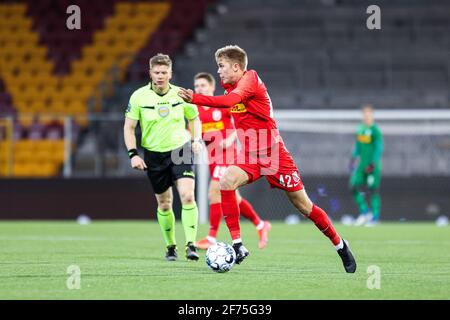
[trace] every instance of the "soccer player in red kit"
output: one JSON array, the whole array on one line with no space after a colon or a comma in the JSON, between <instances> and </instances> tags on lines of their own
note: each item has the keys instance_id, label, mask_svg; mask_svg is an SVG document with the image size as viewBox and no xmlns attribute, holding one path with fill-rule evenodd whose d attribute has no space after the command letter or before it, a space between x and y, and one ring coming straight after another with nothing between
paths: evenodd
<instances>
[{"instance_id":1,"label":"soccer player in red kit","mask_svg":"<svg viewBox=\"0 0 450 320\"><path fill-rule=\"evenodd\" d=\"M237 153L236 143L237 135L233 125L231 115L229 109L223 109L200 106L197 106L202 124L202 137L207 147L211 182L210 181L208 197L210 204L210 229L207 237L196 242L195 247L202 249L208 249L212 244L216 243L216 237L222 217L222 212L220 188L219 181L228 166L234 162L234 158ZM248 201L240 195L237 189L236 194L237 200L241 214L255 225L259 239L258 246L261 250L266 246L268 239L268 234L271 228L271 224L267 221L262 220ZM200 72L194 78L194 92L213 97L215 89L215 79L211 74L204 72Z\"/></svg>"},{"instance_id":2,"label":"soccer player in red kit","mask_svg":"<svg viewBox=\"0 0 450 320\"><path fill-rule=\"evenodd\" d=\"M246 52L238 46L227 46L217 50L215 56L221 81L225 91L225 95L219 96L207 96L195 93L189 89L180 89L179 94L186 102L218 108L230 108L242 147L234 164L228 167L220 180L222 207L226 223L231 235L234 249L237 256L236 263L240 263L250 254L241 241L239 219L239 207L237 203L235 190L239 187L257 180L263 175L272 187L284 190L288 198L301 214L310 219L323 234L328 237L336 249L342 261L346 272L353 273L356 269L356 263L347 241L342 239L335 229L326 212L312 202L306 192L300 177L299 172L278 131L273 115L272 104L265 85L254 70L247 70L248 61Z\"/></svg>"}]
</instances>

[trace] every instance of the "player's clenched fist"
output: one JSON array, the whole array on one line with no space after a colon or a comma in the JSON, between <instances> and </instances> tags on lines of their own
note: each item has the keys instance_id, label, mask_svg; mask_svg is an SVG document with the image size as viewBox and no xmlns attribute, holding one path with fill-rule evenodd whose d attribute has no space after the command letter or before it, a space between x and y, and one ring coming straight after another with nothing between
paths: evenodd
<instances>
[{"instance_id":1,"label":"player's clenched fist","mask_svg":"<svg viewBox=\"0 0 450 320\"><path fill-rule=\"evenodd\" d=\"M131 165L133 169L142 170L146 170L147 168L147 167L143 159L138 156L133 156L135 157L131 158Z\"/></svg>"}]
</instances>

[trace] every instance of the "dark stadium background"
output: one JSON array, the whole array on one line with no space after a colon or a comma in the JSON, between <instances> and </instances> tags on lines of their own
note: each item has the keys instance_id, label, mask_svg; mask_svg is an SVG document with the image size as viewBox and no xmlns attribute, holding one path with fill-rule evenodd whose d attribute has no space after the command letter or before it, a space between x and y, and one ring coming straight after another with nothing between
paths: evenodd
<instances>
[{"instance_id":1,"label":"dark stadium background","mask_svg":"<svg viewBox=\"0 0 450 320\"><path fill-rule=\"evenodd\" d=\"M359 110L362 103L372 103L377 110L404 110L408 113L431 110L446 112L450 107L450 2L443 0L375 0L381 11L381 30L368 30L366 9L373 1L341 0L253 0L137 1L100 0L90 1L0 1L0 219L74 219L83 213L94 219L146 219L155 217L156 201L145 175L131 170L122 137L123 113L132 91L148 82L148 58L159 52L170 54L174 62L174 84L191 88L193 75L200 71L217 72L213 57L216 48L229 44L237 44L247 51L250 61L249 68L257 70L269 89L276 115L278 110ZM382 187L382 220L433 220L450 208L450 137L447 132L439 135L386 136ZM357 212L349 191L346 167L353 141L353 135L343 135L339 143L330 142L334 134L325 132L323 136L303 134L300 128L298 133L282 133L298 164L310 197L326 209L334 219ZM280 191L270 192L268 184L262 179L241 189L263 218L282 219L295 212ZM81 30L67 30L67 6L77 4L81 10ZM314 147L322 144L327 153L314 156ZM175 212L179 211L176 196Z\"/></svg>"}]
</instances>

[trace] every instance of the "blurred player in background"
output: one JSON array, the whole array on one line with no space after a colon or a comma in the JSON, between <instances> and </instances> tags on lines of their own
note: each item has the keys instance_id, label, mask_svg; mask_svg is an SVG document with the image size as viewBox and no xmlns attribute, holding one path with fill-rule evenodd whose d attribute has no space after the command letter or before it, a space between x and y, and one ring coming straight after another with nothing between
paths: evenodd
<instances>
[{"instance_id":1,"label":"blurred player in background","mask_svg":"<svg viewBox=\"0 0 450 320\"><path fill-rule=\"evenodd\" d=\"M239 219L240 213L235 190L240 186L254 182L263 175L272 187L284 190L288 198L301 214L309 218L324 235L330 239L342 261L346 272L353 273L356 269L356 262L347 242L340 237L324 210L312 203L305 190L298 170L278 131L273 114L273 107L265 85L254 70L247 70L248 59L245 51L237 46L227 46L217 50L215 56L222 85L226 91L223 96L208 96L195 93L191 90L180 88L179 95L187 102L191 102L198 105L222 108L230 108L241 144L241 149L235 162L228 167L220 180L221 198L222 207L226 223L231 235L234 249L236 253L236 263L240 264L249 254L241 239Z\"/></svg>"},{"instance_id":2,"label":"blurred player in background","mask_svg":"<svg viewBox=\"0 0 450 320\"><path fill-rule=\"evenodd\" d=\"M181 199L182 207L181 217L186 239L186 258L190 260L199 260L195 245L198 223L198 211L194 196L195 180L191 150L198 154L201 147L201 125L198 115L197 106L185 103L178 95L179 87L169 83L172 76L172 61L168 55L158 54L149 60L151 82L149 84L136 90L131 97L125 114L124 137L132 168L140 170L146 170L158 202L157 216L167 248L166 259L172 261L177 260L177 250L175 236L175 217L172 208L173 197L172 186L176 186ZM136 144L135 129L139 121L142 133L141 145L144 150L144 159L137 153ZM188 121L189 128L193 138L192 145L185 127L185 117Z\"/></svg>"},{"instance_id":3,"label":"blurred player in background","mask_svg":"<svg viewBox=\"0 0 450 320\"><path fill-rule=\"evenodd\" d=\"M202 136L205 143L208 148L208 156L211 181L209 186L210 218L210 229L207 237L198 241L195 246L201 249L207 249L211 245L216 243L216 237L222 217L221 197L219 181L228 166L233 163L237 151L236 144L237 134L232 123L232 118L229 109L221 109L202 106L197 106L202 124ZM248 201L240 195L238 190L236 190L236 196L241 214L255 225L259 239L258 247L262 249L266 246L268 239L268 234L271 228L271 224L267 221L262 220ZM211 74L203 72L197 74L194 78L194 88L196 93L210 96L214 96L215 86L215 79Z\"/></svg>"},{"instance_id":4,"label":"blurred player in background","mask_svg":"<svg viewBox=\"0 0 450 320\"><path fill-rule=\"evenodd\" d=\"M367 104L362 107L363 119L363 123L358 126L356 139L350 163L350 169L352 172L350 179L350 185L353 197L359 208L359 215L355 222L355 226L373 226L377 224L379 220L381 201L379 191L381 176L381 167L382 169L381 159L383 151L383 137L380 129L374 122L373 107ZM366 202L365 196L362 190L365 186L369 191L370 195L370 207Z\"/></svg>"}]
</instances>

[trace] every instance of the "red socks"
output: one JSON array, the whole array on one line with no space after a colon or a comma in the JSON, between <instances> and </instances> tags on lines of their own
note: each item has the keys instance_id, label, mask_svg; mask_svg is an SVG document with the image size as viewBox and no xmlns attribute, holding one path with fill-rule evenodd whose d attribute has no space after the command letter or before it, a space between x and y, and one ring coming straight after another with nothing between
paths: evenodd
<instances>
[{"instance_id":1,"label":"red socks","mask_svg":"<svg viewBox=\"0 0 450 320\"><path fill-rule=\"evenodd\" d=\"M245 218L249 220L256 226L258 226L261 221L260 217L258 215L251 204L245 199L241 198L242 199L240 203L239 204L239 208L240 212Z\"/></svg>"},{"instance_id":2,"label":"red socks","mask_svg":"<svg viewBox=\"0 0 450 320\"><path fill-rule=\"evenodd\" d=\"M222 207L221 203L212 203L214 204L210 204L210 228L208 236L215 238L216 238L222 216Z\"/></svg>"},{"instance_id":3,"label":"red socks","mask_svg":"<svg viewBox=\"0 0 450 320\"><path fill-rule=\"evenodd\" d=\"M340 236L337 233L334 227L328 217L325 211L324 211L319 207L314 204L312 210L308 217L326 237L328 237L335 246L339 244L341 240Z\"/></svg>"},{"instance_id":4,"label":"red socks","mask_svg":"<svg viewBox=\"0 0 450 320\"><path fill-rule=\"evenodd\" d=\"M210 205L210 228L208 236L216 238L222 217L222 203L214 203ZM245 199L241 198L242 199L239 204L239 208L240 212L244 217L252 222L256 226L260 225L261 220L251 204Z\"/></svg>"},{"instance_id":5,"label":"red socks","mask_svg":"<svg viewBox=\"0 0 450 320\"><path fill-rule=\"evenodd\" d=\"M236 190L221 190L221 198L222 210L225 221L230 232L232 240L240 240L240 224L239 220L240 216L240 212L236 197Z\"/></svg>"}]
</instances>

